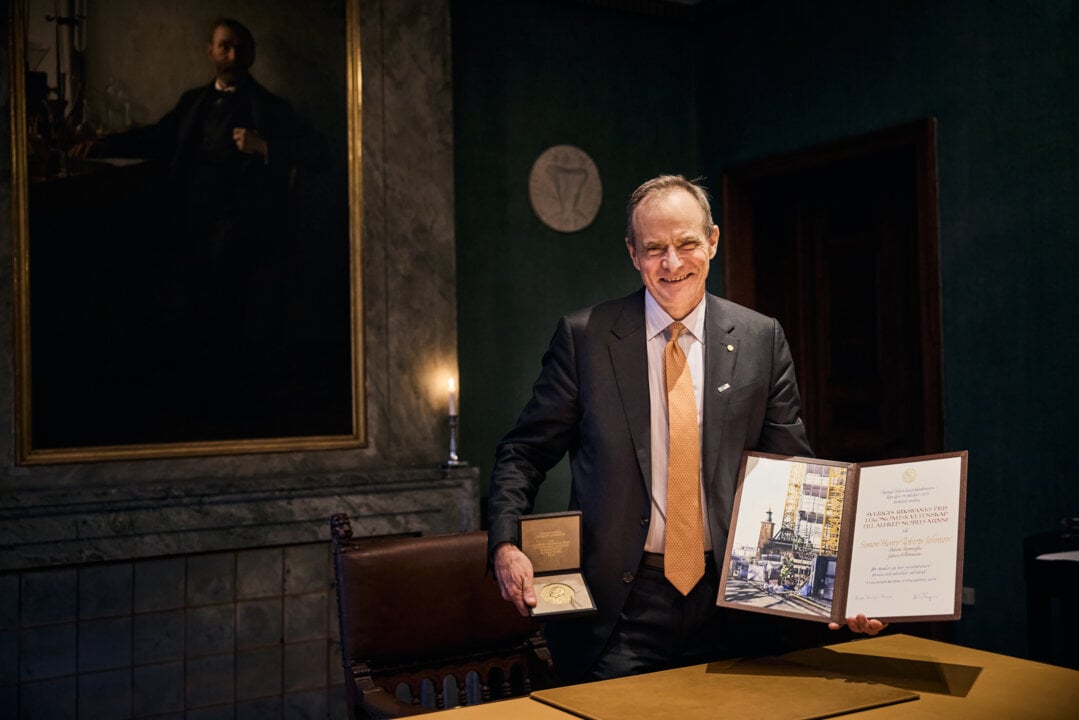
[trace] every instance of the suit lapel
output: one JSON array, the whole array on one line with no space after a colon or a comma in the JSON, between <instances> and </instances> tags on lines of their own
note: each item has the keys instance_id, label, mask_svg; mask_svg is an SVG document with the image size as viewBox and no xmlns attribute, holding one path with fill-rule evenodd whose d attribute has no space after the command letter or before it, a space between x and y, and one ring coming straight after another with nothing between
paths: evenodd
<instances>
[{"instance_id":1,"label":"suit lapel","mask_svg":"<svg viewBox=\"0 0 1079 720\"><path fill-rule=\"evenodd\" d=\"M198 132L197 123L201 115L203 108L213 95L215 85L212 83L202 89L202 90L181 117L177 129L177 139L180 146L184 145Z\"/></svg>"},{"instance_id":2,"label":"suit lapel","mask_svg":"<svg viewBox=\"0 0 1079 720\"><path fill-rule=\"evenodd\" d=\"M612 339L608 349L614 375L639 465L646 487L650 493L651 479L650 425L650 401L648 389L648 372L644 310L643 290L628 297L611 328Z\"/></svg>"},{"instance_id":3,"label":"suit lapel","mask_svg":"<svg viewBox=\"0 0 1079 720\"><path fill-rule=\"evenodd\" d=\"M716 475L719 468L722 451L723 431L735 366L738 358L739 342L733 334L734 326L723 313L721 301L715 296L707 295L707 308L705 318L705 379L703 403L702 440L703 451L702 468L706 494L717 488L718 479Z\"/></svg>"},{"instance_id":4,"label":"suit lapel","mask_svg":"<svg viewBox=\"0 0 1079 720\"><path fill-rule=\"evenodd\" d=\"M253 129L261 134L265 137L266 132L263 114L263 109L264 105L261 101L261 94L263 89L253 78L249 78L248 81L250 85L247 89L248 93L248 101L253 127Z\"/></svg>"}]
</instances>

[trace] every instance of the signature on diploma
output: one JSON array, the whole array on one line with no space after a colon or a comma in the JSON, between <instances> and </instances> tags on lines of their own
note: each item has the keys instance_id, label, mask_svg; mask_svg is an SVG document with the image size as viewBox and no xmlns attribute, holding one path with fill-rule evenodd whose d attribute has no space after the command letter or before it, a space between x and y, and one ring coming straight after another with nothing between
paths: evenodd
<instances>
[{"instance_id":1,"label":"signature on diploma","mask_svg":"<svg viewBox=\"0 0 1079 720\"><path fill-rule=\"evenodd\" d=\"M868 601L891 600L893 596L889 593L881 593L861 594L855 593L853 597L854 601Z\"/></svg>"},{"instance_id":2,"label":"signature on diploma","mask_svg":"<svg viewBox=\"0 0 1079 720\"><path fill-rule=\"evenodd\" d=\"M917 592L913 594L912 599L916 601L932 602L936 599L936 595L926 592Z\"/></svg>"}]
</instances>

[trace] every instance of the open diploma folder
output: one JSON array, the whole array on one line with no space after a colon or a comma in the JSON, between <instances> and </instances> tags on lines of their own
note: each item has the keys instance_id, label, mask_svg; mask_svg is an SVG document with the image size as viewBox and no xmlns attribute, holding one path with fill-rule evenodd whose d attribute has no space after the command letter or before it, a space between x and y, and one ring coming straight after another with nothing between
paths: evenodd
<instances>
[{"instance_id":1,"label":"open diploma folder","mask_svg":"<svg viewBox=\"0 0 1079 720\"><path fill-rule=\"evenodd\" d=\"M564 512L521 516L519 520L520 548L533 564L535 591L538 603L529 613L535 617L557 616L561 617L591 614L597 612L587 584L581 572L581 511Z\"/></svg>"},{"instance_id":2,"label":"open diploma folder","mask_svg":"<svg viewBox=\"0 0 1079 720\"><path fill-rule=\"evenodd\" d=\"M845 618L859 614L889 622L959 619L960 615L965 513L967 451L858 464L744 452L717 603L721 606L811 620L842 623Z\"/></svg>"}]
</instances>

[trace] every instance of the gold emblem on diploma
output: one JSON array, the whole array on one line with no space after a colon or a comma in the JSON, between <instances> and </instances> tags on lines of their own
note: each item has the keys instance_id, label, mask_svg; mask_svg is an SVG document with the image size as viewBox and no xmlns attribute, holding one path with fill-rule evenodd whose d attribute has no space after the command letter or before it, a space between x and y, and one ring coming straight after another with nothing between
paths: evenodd
<instances>
[{"instance_id":1,"label":"gold emblem on diploma","mask_svg":"<svg viewBox=\"0 0 1079 720\"><path fill-rule=\"evenodd\" d=\"M574 592L570 586L562 583L551 583L540 589L540 597L544 602L555 605L561 605L569 603L573 600Z\"/></svg>"}]
</instances>

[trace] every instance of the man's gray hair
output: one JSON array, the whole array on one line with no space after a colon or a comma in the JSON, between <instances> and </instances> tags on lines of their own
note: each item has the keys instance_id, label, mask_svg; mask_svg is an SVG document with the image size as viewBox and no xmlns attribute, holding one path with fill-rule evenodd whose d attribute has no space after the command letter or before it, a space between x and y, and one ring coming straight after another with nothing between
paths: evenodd
<instances>
[{"instance_id":1,"label":"man's gray hair","mask_svg":"<svg viewBox=\"0 0 1079 720\"><path fill-rule=\"evenodd\" d=\"M652 196L664 194L676 190L683 190L691 194L700 206L702 211L702 231L705 237L711 236L713 223L709 198L707 190L695 181L691 181L680 175L670 175L664 174L647 181L641 185L630 195L626 208L626 238L629 243L636 246L636 241L633 224L633 216L636 209L643 201Z\"/></svg>"}]
</instances>

